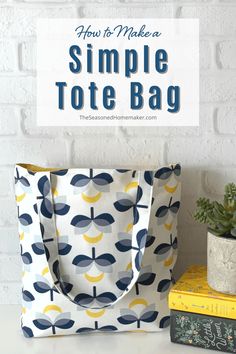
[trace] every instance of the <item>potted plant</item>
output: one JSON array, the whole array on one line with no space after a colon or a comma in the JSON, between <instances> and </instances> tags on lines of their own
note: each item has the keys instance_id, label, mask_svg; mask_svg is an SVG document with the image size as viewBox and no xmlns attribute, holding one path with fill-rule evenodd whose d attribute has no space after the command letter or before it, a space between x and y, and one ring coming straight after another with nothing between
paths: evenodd
<instances>
[{"instance_id":1,"label":"potted plant","mask_svg":"<svg viewBox=\"0 0 236 354\"><path fill-rule=\"evenodd\" d=\"M236 294L236 186L234 183L230 183L225 186L224 202L220 203L216 201L211 201L206 198L199 198L197 201L197 208L194 217L196 221L208 225L207 259L207 273L208 283L210 287L220 292L231 294Z\"/></svg>"}]
</instances>

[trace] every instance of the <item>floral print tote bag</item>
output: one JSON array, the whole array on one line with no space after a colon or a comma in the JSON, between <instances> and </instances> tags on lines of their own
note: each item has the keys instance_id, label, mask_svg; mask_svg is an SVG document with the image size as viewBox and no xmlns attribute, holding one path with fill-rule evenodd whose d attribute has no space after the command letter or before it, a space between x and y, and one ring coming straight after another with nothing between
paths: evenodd
<instances>
[{"instance_id":1,"label":"floral print tote bag","mask_svg":"<svg viewBox=\"0 0 236 354\"><path fill-rule=\"evenodd\" d=\"M103 332L140 331L157 331L169 325L169 311L167 301L167 295L173 281L172 271L177 257L177 216L180 206L180 181L181 169L179 164L163 167L153 171L118 169L46 169L31 165L18 164L15 168L15 187L17 206L21 254L23 267L22 286L22 307L21 326L25 337L35 337L74 334L97 331Z\"/></svg>"}]
</instances>

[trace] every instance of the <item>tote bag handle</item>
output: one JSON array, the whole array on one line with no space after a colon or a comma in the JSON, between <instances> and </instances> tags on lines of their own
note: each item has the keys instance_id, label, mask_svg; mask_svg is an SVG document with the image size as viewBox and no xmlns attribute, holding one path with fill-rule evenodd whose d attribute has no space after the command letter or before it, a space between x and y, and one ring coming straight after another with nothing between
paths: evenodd
<instances>
[{"instance_id":1,"label":"tote bag handle","mask_svg":"<svg viewBox=\"0 0 236 354\"><path fill-rule=\"evenodd\" d=\"M51 172L39 172L40 180L43 185L39 186L39 181L36 187L37 209L40 224L43 226L44 232L41 231L42 242L47 248L49 252L48 267L55 286L59 293L75 304L86 309L100 309L112 306L123 298L132 288L138 279L141 267L141 264L145 249L147 235L151 209L153 185L152 181L154 173L150 172L151 178L147 183L145 180L144 175L144 171L136 171L139 175L137 193L136 200L140 202L139 209L139 220L133 227L132 234L131 265L130 278L127 282L127 287L117 295L109 292L105 292L97 296L96 291L96 287L93 287L93 294L92 296L82 293L74 295L72 290L68 292L61 276L56 231L55 215L53 211L53 200L51 184ZM47 209L49 212L47 216L43 211L45 203L47 203ZM142 195L140 196L140 191L142 191ZM95 301L96 305L92 305Z\"/></svg>"}]
</instances>

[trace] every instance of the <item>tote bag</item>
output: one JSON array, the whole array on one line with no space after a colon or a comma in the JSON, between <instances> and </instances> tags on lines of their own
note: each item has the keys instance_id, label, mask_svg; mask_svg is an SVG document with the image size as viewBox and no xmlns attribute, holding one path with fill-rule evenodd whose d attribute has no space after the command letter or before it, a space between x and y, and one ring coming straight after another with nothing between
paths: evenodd
<instances>
[{"instance_id":1,"label":"tote bag","mask_svg":"<svg viewBox=\"0 0 236 354\"><path fill-rule=\"evenodd\" d=\"M46 169L31 165L18 164L15 168L15 189L18 213L20 245L23 268L22 285L22 307L21 326L25 337L36 337L58 335L77 334L87 332L157 331L169 326L169 311L167 301L168 292L173 282L172 270L177 257L177 216L180 206L180 179L181 169L179 164L159 168L155 171L116 169Z\"/></svg>"}]
</instances>

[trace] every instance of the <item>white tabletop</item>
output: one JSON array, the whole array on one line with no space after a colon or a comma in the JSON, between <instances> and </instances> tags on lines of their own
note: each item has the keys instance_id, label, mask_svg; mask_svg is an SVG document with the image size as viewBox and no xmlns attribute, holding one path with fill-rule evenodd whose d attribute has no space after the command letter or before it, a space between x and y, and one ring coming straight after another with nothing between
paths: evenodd
<instances>
[{"instance_id":1,"label":"white tabletop","mask_svg":"<svg viewBox=\"0 0 236 354\"><path fill-rule=\"evenodd\" d=\"M125 333L101 334L99 333L57 337L39 338L31 338L27 339L23 337L20 327L20 306L16 305L0 305L0 354L59 354L63 353L69 354L73 353L80 354L155 354L206 354L208 351L198 348L176 344L170 342L168 329L162 332L156 333ZM216 351L210 351L209 353L216 353Z\"/></svg>"}]
</instances>

